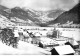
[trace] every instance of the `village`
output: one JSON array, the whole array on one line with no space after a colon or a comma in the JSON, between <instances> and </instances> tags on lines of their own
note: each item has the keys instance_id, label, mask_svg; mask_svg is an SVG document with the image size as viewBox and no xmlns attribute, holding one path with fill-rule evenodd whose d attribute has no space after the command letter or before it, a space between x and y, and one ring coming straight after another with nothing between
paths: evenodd
<instances>
[{"instance_id":1,"label":"village","mask_svg":"<svg viewBox=\"0 0 80 56\"><path fill-rule=\"evenodd\" d=\"M51 0L38 0L40 1L36 0L0 0L0 55L80 55L80 19L79 14L80 10L79 9L80 5L80 1L78 0L53 0L55 1Z\"/></svg>"},{"instance_id":2,"label":"village","mask_svg":"<svg viewBox=\"0 0 80 56\"><path fill-rule=\"evenodd\" d=\"M2 36L5 38L1 38L3 43L6 43L6 45L11 46L14 48L20 48L18 46L20 45L18 44L19 42L20 41L28 43L35 46L43 49L44 50L51 51L54 47L63 46L69 45L73 48L72 51L74 51L73 53L74 53L76 52L74 50L80 48L79 45L78 41L80 41L79 35L80 37L79 32L80 34L80 29L75 28L71 29L73 28L63 28L49 27L38 27L32 26L34 27L28 26L17 26L15 27L10 27L2 29L3 34L2 32L1 35L2 33L1 37ZM7 38L9 38L7 39L11 38L11 41L6 39ZM11 43L9 43L12 41L13 39L13 42ZM51 52L49 52L52 54L55 54ZM9 42L5 42L8 41L9 41ZM8 35L10 36L7 36ZM6 35L6 38L5 37Z\"/></svg>"}]
</instances>

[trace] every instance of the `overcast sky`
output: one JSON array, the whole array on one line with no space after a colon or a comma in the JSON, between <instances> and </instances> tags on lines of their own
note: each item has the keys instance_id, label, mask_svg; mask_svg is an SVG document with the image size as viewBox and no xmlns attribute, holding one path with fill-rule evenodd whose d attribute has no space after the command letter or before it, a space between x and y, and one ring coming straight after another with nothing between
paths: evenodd
<instances>
[{"instance_id":1,"label":"overcast sky","mask_svg":"<svg viewBox=\"0 0 80 56\"><path fill-rule=\"evenodd\" d=\"M76 1L76 4L78 0L0 0L0 4L5 6L9 8L13 8L17 6L23 8L23 7L28 8L29 8L40 11L55 10L57 8L65 8L65 10L68 6L70 8L74 6L75 5L73 1ZM67 6L64 6L65 5Z\"/></svg>"}]
</instances>

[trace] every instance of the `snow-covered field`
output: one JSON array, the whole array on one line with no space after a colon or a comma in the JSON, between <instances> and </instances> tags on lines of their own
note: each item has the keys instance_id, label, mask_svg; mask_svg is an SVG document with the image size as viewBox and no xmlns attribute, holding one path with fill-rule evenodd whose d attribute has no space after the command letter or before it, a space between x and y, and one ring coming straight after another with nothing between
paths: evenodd
<instances>
[{"instance_id":1,"label":"snow-covered field","mask_svg":"<svg viewBox=\"0 0 80 56\"><path fill-rule=\"evenodd\" d=\"M73 38L77 41L80 41L80 29L78 28L55 28L61 32L59 33L62 33L61 36L72 38ZM17 26L18 29L22 28L23 29L30 29L27 31L32 32L33 32L33 34L37 32L41 33L43 35L41 36L46 36L46 32L47 33L53 30L54 28L55 27L38 27L32 26L34 27L28 26ZM42 30L45 29L47 30Z\"/></svg>"},{"instance_id":2,"label":"snow-covered field","mask_svg":"<svg viewBox=\"0 0 80 56\"><path fill-rule=\"evenodd\" d=\"M80 41L80 29L78 28L58 28L56 29L60 31L61 34L62 32L61 36L72 38L76 40L76 41ZM52 31L50 30L55 28L47 28L46 27L47 31L43 31L35 30L28 30L31 32L36 33L34 32L39 32L44 36L46 36L46 33Z\"/></svg>"},{"instance_id":3,"label":"snow-covered field","mask_svg":"<svg viewBox=\"0 0 80 56\"><path fill-rule=\"evenodd\" d=\"M9 46L7 46L1 42L0 43L0 55L39 55L52 54L50 52L43 49L35 46L31 44L25 42L19 41L19 44L17 49L13 48Z\"/></svg>"},{"instance_id":4,"label":"snow-covered field","mask_svg":"<svg viewBox=\"0 0 80 56\"><path fill-rule=\"evenodd\" d=\"M80 29L76 28L62 28L64 29L60 28L59 29L61 33L62 31L62 35L61 36L72 38L76 40L76 41L80 41Z\"/></svg>"}]
</instances>

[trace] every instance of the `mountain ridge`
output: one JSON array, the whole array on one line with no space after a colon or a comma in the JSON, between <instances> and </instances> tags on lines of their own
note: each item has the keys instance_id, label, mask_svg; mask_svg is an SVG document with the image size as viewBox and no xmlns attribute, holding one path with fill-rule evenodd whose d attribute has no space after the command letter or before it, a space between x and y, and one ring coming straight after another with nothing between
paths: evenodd
<instances>
[{"instance_id":1,"label":"mountain ridge","mask_svg":"<svg viewBox=\"0 0 80 56\"><path fill-rule=\"evenodd\" d=\"M15 17L17 20L20 20L21 23L26 21L27 24L29 19L32 22L32 24L34 24L36 26L38 25L38 26L41 26L41 27L47 27L48 25L53 24L53 25L58 23L60 23L60 24L65 24L68 21L72 22L73 21L74 24L80 24L80 20L78 16L78 10L80 10L78 9L79 8L79 4L76 6L74 8L68 11L66 11L66 12L62 10L56 10L56 11L54 11L53 10L48 12L37 12L38 11L32 10L32 9L27 9L26 10L21 8L23 8L15 7L15 8L10 9L0 5L0 7L1 9L0 9L0 14L4 16L7 18L11 21L11 18L13 18L13 21ZM46 20L47 20L47 21L50 20L49 22L42 23L42 20L44 20L43 22ZM42 15L40 16L40 14ZM51 18L53 19L51 20ZM36 14L39 13L39 14ZM43 16L46 15L46 16ZM21 22L22 19L22 22ZM46 14L46 13L48 13ZM72 17L74 17L72 18ZM48 18L46 19L46 18ZM17 21L15 20L17 22ZM2 9L3 8L3 9ZM43 17L43 18L42 17ZM48 20L47 19L48 19Z\"/></svg>"}]
</instances>

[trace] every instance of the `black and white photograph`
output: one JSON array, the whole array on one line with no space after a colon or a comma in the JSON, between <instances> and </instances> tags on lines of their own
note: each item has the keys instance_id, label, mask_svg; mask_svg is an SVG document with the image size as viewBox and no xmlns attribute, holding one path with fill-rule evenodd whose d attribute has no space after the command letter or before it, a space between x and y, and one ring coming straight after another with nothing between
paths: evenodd
<instances>
[{"instance_id":1,"label":"black and white photograph","mask_svg":"<svg viewBox=\"0 0 80 56\"><path fill-rule=\"evenodd\" d=\"M80 7L79 9L80 5L80 0L0 0L0 55L80 55Z\"/></svg>"}]
</instances>

